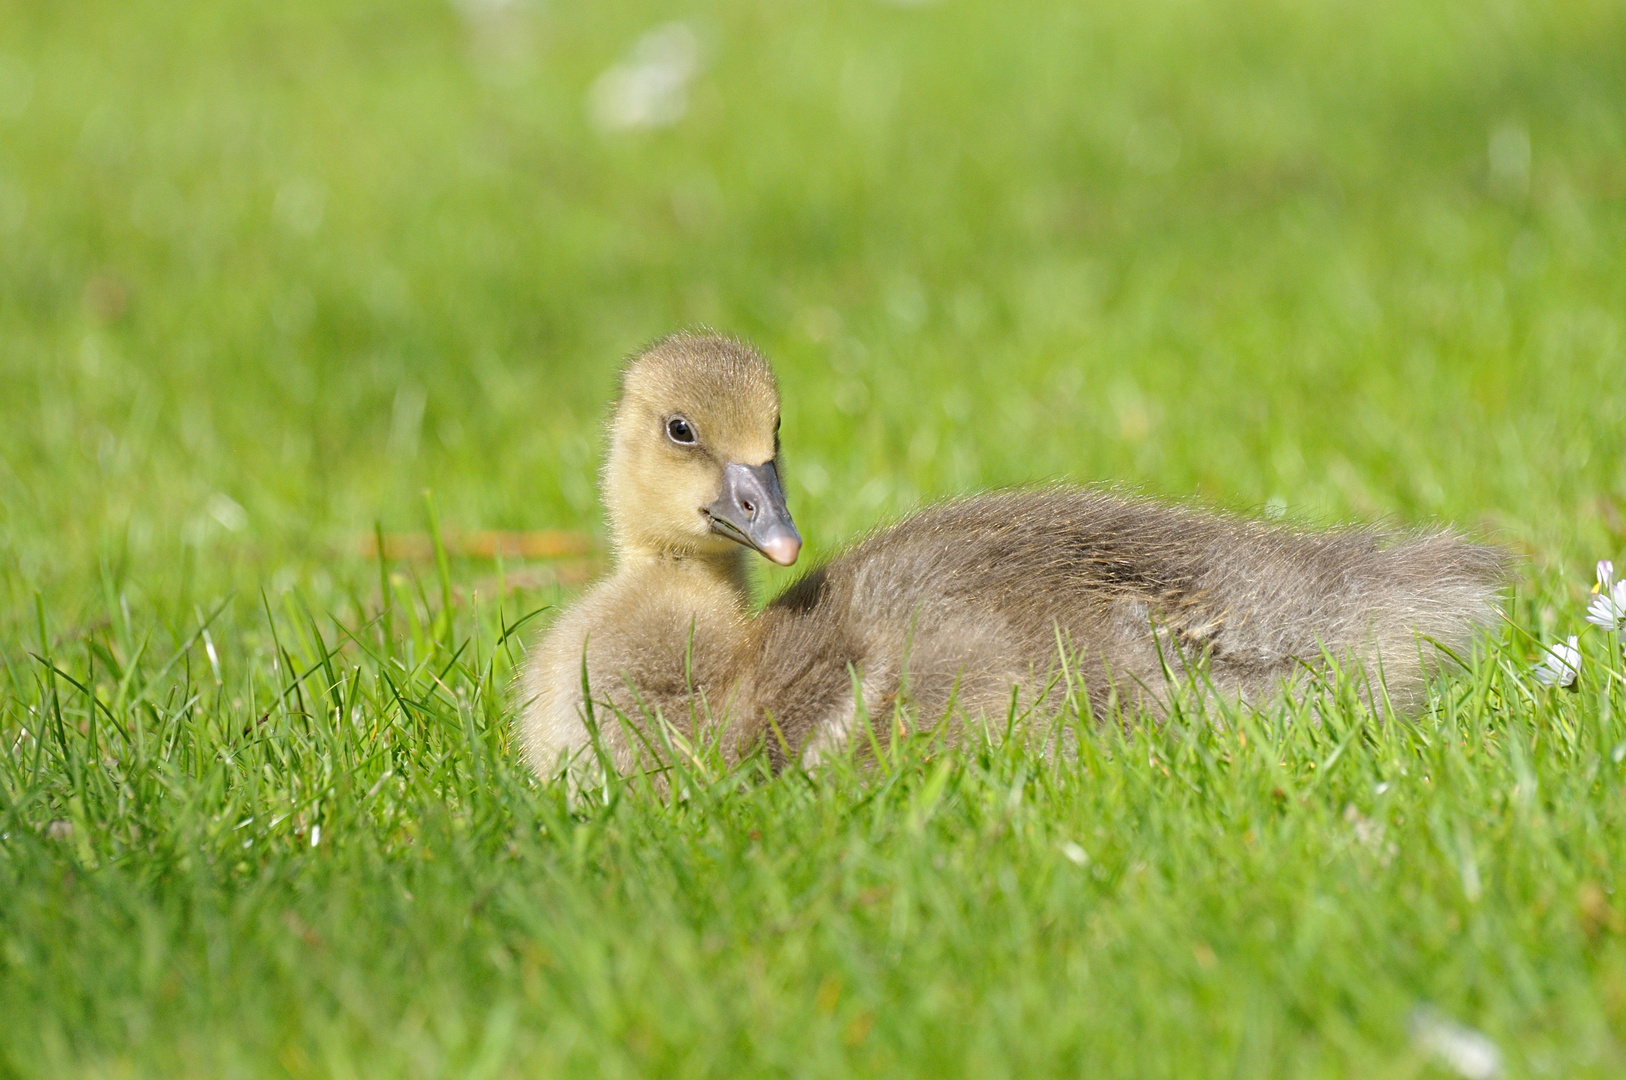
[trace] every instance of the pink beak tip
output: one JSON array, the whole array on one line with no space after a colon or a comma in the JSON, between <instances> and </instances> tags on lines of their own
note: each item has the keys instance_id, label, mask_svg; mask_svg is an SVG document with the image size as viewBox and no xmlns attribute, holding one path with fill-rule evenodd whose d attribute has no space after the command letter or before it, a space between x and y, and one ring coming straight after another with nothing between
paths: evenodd
<instances>
[{"instance_id":1,"label":"pink beak tip","mask_svg":"<svg viewBox=\"0 0 1626 1080\"><path fill-rule=\"evenodd\" d=\"M799 541L787 537L774 539L763 545L763 553L775 564L788 567L794 564L799 556L800 546Z\"/></svg>"}]
</instances>

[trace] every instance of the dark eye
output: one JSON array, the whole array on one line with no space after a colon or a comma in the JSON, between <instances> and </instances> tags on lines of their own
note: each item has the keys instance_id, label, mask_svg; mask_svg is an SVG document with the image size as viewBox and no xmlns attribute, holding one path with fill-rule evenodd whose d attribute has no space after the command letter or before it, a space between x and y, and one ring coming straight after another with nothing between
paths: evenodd
<instances>
[{"instance_id":1,"label":"dark eye","mask_svg":"<svg viewBox=\"0 0 1626 1080\"><path fill-rule=\"evenodd\" d=\"M675 443L690 445L696 443L696 435L692 425L684 417L676 416L669 419L666 426L667 434Z\"/></svg>"}]
</instances>

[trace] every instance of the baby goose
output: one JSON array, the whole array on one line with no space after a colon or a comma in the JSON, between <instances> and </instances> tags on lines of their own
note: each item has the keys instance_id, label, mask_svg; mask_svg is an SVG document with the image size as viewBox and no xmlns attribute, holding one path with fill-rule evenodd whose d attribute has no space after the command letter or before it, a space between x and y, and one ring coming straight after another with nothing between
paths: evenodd
<instances>
[{"instance_id":1,"label":"baby goose","mask_svg":"<svg viewBox=\"0 0 1626 1080\"><path fill-rule=\"evenodd\" d=\"M617 568L558 618L544 635L525 675L521 738L530 763L544 777L602 751L620 772L661 757L655 714L686 739L718 737L730 756L763 742L775 767L817 758L854 738L860 699L867 716L889 717L895 704L908 702L923 725L952 714L1003 722L1013 699L1030 706L1067 663L1100 716L1117 702L1158 711L1167 704L1171 674L1236 700L1263 702L1330 656L1358 669L1402 710L1419 701L1436 650L1430 641L1460 652L1495 614L1508 560L1503 553L1442 532L1398 536L1360 530L1312 534L1065 486L992 494L939 504L873 535L801 578L757 615L750 611L742 559L748 547L783 566L795 562L800 546L778 473L779 400L770 367L751 347L722 337L679 335L658 342L625 369L603 477ZM595 720L600 751L589 750Z\"/></svg>"}]
</instances>

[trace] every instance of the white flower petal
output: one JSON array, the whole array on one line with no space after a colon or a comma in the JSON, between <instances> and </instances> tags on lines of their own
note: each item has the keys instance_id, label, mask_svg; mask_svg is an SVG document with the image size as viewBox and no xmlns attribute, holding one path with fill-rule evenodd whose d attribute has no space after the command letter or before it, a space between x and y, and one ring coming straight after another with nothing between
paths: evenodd
<instances>
[{"instance_id":1,"label":"white flower petal","mask_svg":"<svg viewBox=\"0 0 1626 1080\"><path fill-rule=\"evenodd\" d=\"M1626 590L1617 585L1611 592L1594 596L1587 609L1586 621L1607 631L1615 631L1626 618Z\"/></svg>"},{"instance_id":2,"label":"white flower petal","mask_svg":"<svg viewBox=\"0 0 1626 1080\"><path fill-rule=\"evenodd\" d=\"M1581 665L1581 654L1578 647L1578 636L1570 635L1565 642L1543 648L1541 658L1533 672L1534 676L1541 685L1567 687L1574 683L1579 674Z\"/></svg>"},{"instance_id":3,"label":"white flower petal","mask_svg":"<svg viewBox=\"0 0 1626 1080\"><path fill-rule=\"evenodd\" d=\"M1609 592L1614 582L1614 568L1611 560L1599 560L1596 565L1595 569L1598 591L1603 592Z\"/></svg>"},{"instance_id":4,"label":"white flower petal","mask_svg":"<svg viewBox=\"0 0 1626 1080\"><path fill-rule=\"evenodd\" d=\"M1425 1006L1414 1012L1411 1021L1412 1037L1418 1048L1466 1080L1496 1080L1503 1072L1502 1054L1497 1044L1482 1032L1456 1022Z\"/></svg>"},{"instance_id":5,"label":"white flower petal","mask_svg":"<svg viewBox=\"0 0 1626 1080\"><path fill-rule=\"evenodd\" d=\"M1533 670L1534 677L1542 686L1549 687L1567 685L1567 683L1561 683L1559 672L1543 664L1538 664Z\"/></svg>"},{"instance_id":6,"label":"white flower petal","mask_svg":"<svg viewBox=\"0 0 1626 1080\"><path fill-rule=\"evenodd\" d=\"M647 33L635 43L626 59L602 73L588 92L589 117L603 130L614 131L668 127L680 121L688 107L688 86L700 67L700 43L694 31L681 22L665 24Z\"/></svg>"}]
</instances>

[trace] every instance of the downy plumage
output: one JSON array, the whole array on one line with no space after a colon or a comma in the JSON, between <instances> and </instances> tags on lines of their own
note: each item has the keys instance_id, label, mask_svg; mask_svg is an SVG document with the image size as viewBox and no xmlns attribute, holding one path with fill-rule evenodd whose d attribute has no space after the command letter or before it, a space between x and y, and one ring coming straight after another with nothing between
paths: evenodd
<instances>
[{"instance_id":1,"label":"downy plumage","mask_svg":"<svg viewBox=\"0 0 1626 1080\"><path fill-rule=\"evenodd\" d=\"M758 613L751 610L743 566L747 547L788 566L800 551L778 476L778 395L770 368L750 346L721 337L678 335L655 344L626 368L602 481L616 557L615 570L560 616L539 640L523 682L522 742L532 767L550 777L573 763L595 767L584 684L589 687L601 750L619 771L656 764L666 743L655 730L658 715L682 741L718 739L731 757L762 744L777 769L791 759L809 763L853 740L860 698L866 716L891 718L897 704L918 725L991 719L1002 728L1012 703L1030 706L1066 665L1098 718L1122 706L1158 716L1180 685L1236 701L1261 703L1292 688L1300 677L1335 661L1402 711L1417 705L1445 647L1461 654L1496 613L1508 557L1445 531L1397 533L1364 529L1312 533L1064 485L989 494L938 504L863 540L800 579Z\"/></svg>"}]
</instances>

